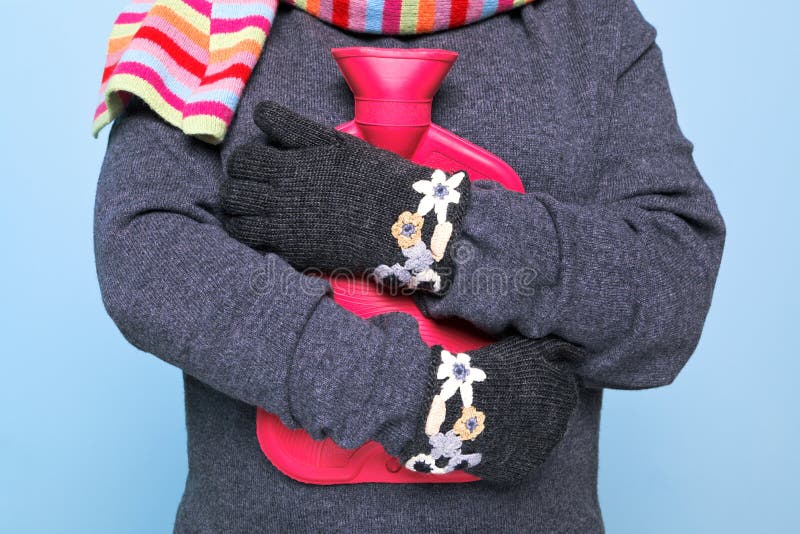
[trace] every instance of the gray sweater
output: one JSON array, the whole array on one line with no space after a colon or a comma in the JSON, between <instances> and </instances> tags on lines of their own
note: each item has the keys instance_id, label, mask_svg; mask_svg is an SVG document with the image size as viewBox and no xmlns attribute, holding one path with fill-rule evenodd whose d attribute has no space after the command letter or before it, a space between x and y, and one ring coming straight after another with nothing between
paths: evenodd
<instances>
[{"instance_id":1,"label":"gray sweater","mask_svg":"<svg viewBox=\"0 0 800 534\"><path fill-rule=\"evenodd\" d=\"M519 532L599 532L603 529L596 491L598 430L602 388L643 388L670 384L695 348L709 304L724 241L724 227L713 198L694 165L691 146L679 130L654 31L630 0L542 0L461 29L414 37L363 36L340 30L282 4L225 142L217 148L185 136L138 105L114 124L98 186L95 231L98 275L106 308L132 344L184 370L190 472L174 528L179 532L403 532L452 532L496 530ZM455 286L444 298L425 297L422 308L433 317L457 315L492 333L514 330L531 337L555 334L586 348L590 357L574 366L583 383L578 408L561 443L528 482L507 490L484 484L310 486L285 478L263 456L255 436L255 405L320 437L329 435L347 447L378 438L392 451L409 440L420 411L426 352L410 319L399 315L381 323L362 321L332 302L325 282L304 277L273 255L264 256L229 238L220 225L218 188L230 150L259 133L250 118L255 103L269 98L329 126L352 118L353 100L329 53L331 46L440 47L461 54L434 101L433 121L504 158L520 174L528 194L521 195L493 187L475 188L461 241L472 253L456 271ZM522 286L506 284L525 272Z\"/></svg>"}]
</instances>

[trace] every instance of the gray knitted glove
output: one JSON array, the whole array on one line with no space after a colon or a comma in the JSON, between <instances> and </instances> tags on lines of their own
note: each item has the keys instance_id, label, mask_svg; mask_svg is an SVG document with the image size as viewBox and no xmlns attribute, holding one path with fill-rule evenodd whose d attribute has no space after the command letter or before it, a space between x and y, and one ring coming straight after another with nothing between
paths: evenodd
<instances>
[{"instance_id":1,"label":"gray knitted glove","mask_svg":"<svg viewBox=\"0 0 800 534\"><path fill-rule=\"evenodd\" d=\"M401 458L406 468L427 473L442 474L461 469L498 484L512 484L521 482L543 462L562 438L577 403L577 386L575 378L564 363L581 356L581 349L558 338L551 337L535 340L514 336L468 353L453 354L437 346L432 349L434 358L426 404L429 409L414 439L403 451Z\"/></svg>"},{"instance_id":2,"label":"gray knitted glove","mask_svg":"<svg viewBox=\"0 0 800 534\"><path fill-rule=\"evenodd\" d=\"M455 240L469 202L469 181L464 171L448 176L442 171L415 164L391 152L377 148L353 136L316 123L271 101L258 104L253 117L271 144L252 142L236 148L227 162L228 179L222 185L221 192L226 230L235 238L256 249L277 253L298 269L316 268L326 273L348 271L354 274L373 273L378 280L391 285L443 293L449 284L452 271L448 244Z\"/></svg>"}]
</instances>

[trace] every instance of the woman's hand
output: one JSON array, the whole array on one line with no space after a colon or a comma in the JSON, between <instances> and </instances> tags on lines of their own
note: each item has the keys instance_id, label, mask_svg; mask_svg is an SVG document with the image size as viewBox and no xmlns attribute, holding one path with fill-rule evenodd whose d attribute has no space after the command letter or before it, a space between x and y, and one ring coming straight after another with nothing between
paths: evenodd
<instances>
[{"instance_id":1,"label":"woman's hand","mask_svg":"<svg viewBox=\"0 0 800 534\"><path fill-rule=\"evenodd\" d=\"M228 178L223 184L221 193L226 229L233 237L254 248L277 253L298 269L314 268L327 272L371 273L385 283L440 293L446 289L452 271L448 248L458 231L469 202L469 181L463 171L447 176L443 171L418 165L348 134L323 126L270 101L259 103L254 114L255 123L267 134L269 144L254 142L236 148L227 163Z\"/></svg>"},{"instance_id":2,"label":"woman's hand","mask_svg":"<svg viewBox=\"0 0 800 534\"><path fill-rule=\"evenodd\" d=\"M419 425L416 437L404 450L401 456L406 468L425 473L445 474L458 469L470 472L489 482L512 484L521 482L539 466L562 439L577 402L577 380L564 364L579 357L582 353L577 347L557 338L534 340L513 336L477 350L455 355L437 346L432 349L432 369L425 403L426 415Z\"/></svg>"}]
</instances>

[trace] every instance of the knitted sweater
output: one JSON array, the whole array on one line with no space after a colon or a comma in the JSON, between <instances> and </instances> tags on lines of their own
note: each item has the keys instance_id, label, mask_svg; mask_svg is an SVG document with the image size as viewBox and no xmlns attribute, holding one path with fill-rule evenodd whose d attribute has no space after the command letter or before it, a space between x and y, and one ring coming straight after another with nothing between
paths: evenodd
<instances>
[{"instance_id":1,"label":"knitted sweater","mask_svg":"<svg viewBox=\"0 0 800 534\"><path fill-rule=\"evenodd\" d=\"M96 209L96 249L99 280L107 310L131 343L184 370L190 473L174 527L177 532L454 532L498 530L516 532L601 532L603 528L597 497L597 443L602 387L639 388L670 384L695 348L709 304L724 241L724 227L713 198L693 164L692 147L679 131L654 32L629 0L543 0L456 30L412 37L378 37L347 33L283 4L224 143L215 147L186 136L139 106L115 122L99 182ZM250 116L256 102L271 98L319 122L335 125L352 117L352 97L328 53L331 46L441 47L461 53L434 102L433 121L503 157L523 178L526 196L494 188L476 188L460 240L472 250L470 261L456 271L454 288L443 298L425 297L424 308L432 316L460 315L491 333L514 329L531 338L554 334L585 347L590 357L574 366L583 383L578 408L562 441L529 481L507 490L483 483L451 484L311 486L284 477L265 459L255 437L255 406L261 406L317 436L330 435L347 447L378 437L394 449L411 438L420 411L422 370L419 342L403 318L383 329L351 315L331 302L323 282L302 277L278 257L256 253L230 238L220 226L218 188L230 150L258 134ZM524 292L495 282L525 273ZM364 357L379 348L393 356L379 363ZM328 363L321 377L319 359Z\"/></svg>"}]
</instances>

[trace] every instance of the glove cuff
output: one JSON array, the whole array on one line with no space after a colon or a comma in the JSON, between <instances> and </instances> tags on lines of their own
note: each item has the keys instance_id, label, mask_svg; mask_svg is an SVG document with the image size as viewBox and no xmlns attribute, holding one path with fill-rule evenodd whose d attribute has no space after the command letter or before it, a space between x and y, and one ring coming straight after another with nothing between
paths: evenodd
<instances>
[{"instance_id":1,"label":"glove cuff","mask_svg":"<svg viewBox=\"0 0 800 534\"><path fill-rule=\"evenodd\" d=\"M387 230L396 241L398 252L397 261L390 266L388 262L378 265L373 271L373 276L380 283L389 288L406 288L412 290L422 290L437 294L444 294L450 286L453 276L453 263L450 244L457 240L470 199L469 180L466 171L459 171L449 176L443 170L435 169L428 178L419 180L410 185L420 195L418 205L400 213L392 226Z\"/></svg>"},{"instance_id":2,"label":"glove cuff","mask_svg":"<svg viewBox=\"0 0 800 534\"><path fill-rule=\"evenodd\" d=\"M556 338L533 340L514 336L470 353L454 354L437 346L432 349L432 357L437 365L435 378L430 385L426 403L427 411L414 439L404 450L401 459L406 468L420 472L443 474L456 470L465 470L491 482L503 484L519 483L532 473L549 455L552 449L561 441L577 404L577 384L574 375L557 360L571 359L580 353L579 348Z\"/></svg>"}]
</instances>

